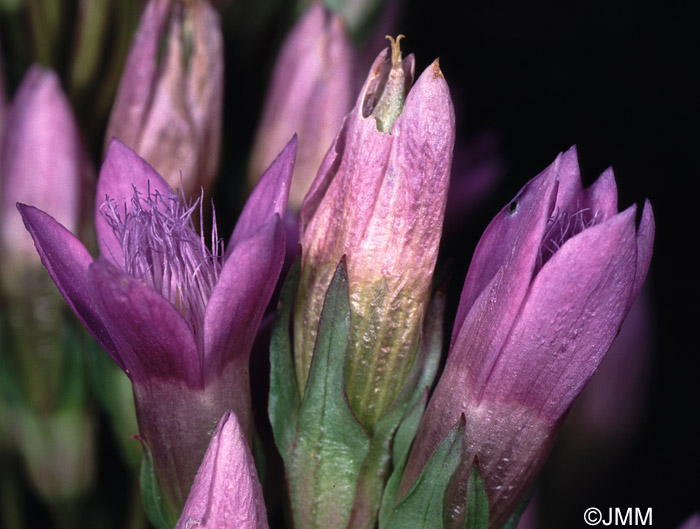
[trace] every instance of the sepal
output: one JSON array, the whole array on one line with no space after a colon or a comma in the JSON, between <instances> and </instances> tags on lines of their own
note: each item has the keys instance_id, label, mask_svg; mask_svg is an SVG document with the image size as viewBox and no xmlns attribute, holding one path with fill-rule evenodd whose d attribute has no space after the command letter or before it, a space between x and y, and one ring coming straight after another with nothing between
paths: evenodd
<instances>
[{"instance_id":1,"label":"sepal","mask_svg":"<svg viewBox=\"0 0 700 529\"><path fill-rule=\"evenodd\" d=\"M469 477L467 488L465 519L463 529L488 529L489 515L489 506L484 481L479 470L478 459L475 457Z\"/></svg>"},{"instance_id":2,"label":"sepal","mask_svg":"<svg viewBox=\"0 0 700 529\"><path fill-rule=\"evenodd\" d=\"M386 485L382 496L381 505L379 513L379 528L384 529L388 523L395 505L403 471L409 454L411 445L416 434L427 403L428 395L427 387L424 394L404 418L396 432L393 443L392 458L393 471Z\"/></svg>"},{"instance_id":3,"label":"sepal","mask_svg":"<svg viewBox=\"0 0 700 529\"><path fill-rule=\"evenodd\" d=\"M444 508L447 491L455 471L460 461L465 424L464 415L460 420L449 432L427 462L422 472L411 489L397 505L393 511L385 529L421 529L427 527L434 527L436 520L444 521ZM443 521L440 526L445 526Z\"/></svg>"},{"instance_id":4,"label":"sepal","mask_svg":"<svg viewBox=\"0 0 700 529\"><path fill-rule=\"evenodd\" d=\"M171 529L177 521L177 513L173 512L173 509L167 506L162 495L156 472L152 453L148 445L143 439L138 436L133 436L141 442L144 452L141 465L140 474L140 486L144 507L149 520L157 529Z\"/></svg>"},{"instance_id":5,"label":"sepal","mask_svg":"<svg viewBox=\"0 0 700 529\"><path fill-rule=\"evenodd\" d=\"M338 266L326 294L318 329L318 335L304 395L299 411L296 441L287 460L287 472L294 511L295 527L341 528L346 527L353 505L358 475L369 450L370 441L367 434L350 410L344 390L344 367L349 335L350 307L345 262L343 258Z\"/></svg>"},{"instance_id":6,"label":"sepal","mask_svg":"<svg viewBox=\"0 0 700 529\"><path fill-rule=\"evenodd\" d=\"M270 389L268 405L268 412L276 445L286 464L295 441L299 410L300 398L297 387L294 367L291 334L291 319L294 297L298 289L300 268L300 259L297 260L290 271L283 287L275 319L270 351Z\"/></svg>"}]
</instances>

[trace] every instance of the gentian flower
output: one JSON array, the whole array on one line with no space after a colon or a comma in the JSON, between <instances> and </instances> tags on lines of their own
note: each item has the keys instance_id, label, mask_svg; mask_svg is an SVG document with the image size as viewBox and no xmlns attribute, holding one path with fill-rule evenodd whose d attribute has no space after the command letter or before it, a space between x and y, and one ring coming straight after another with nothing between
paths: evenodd
<instances>
[{"instance_id":1,"label":"gentian flower","mask_svg":"<svg viewBox=\"0 0 700 529\"><path fill-rule=\"evenodd\" d=\"M432 452L463 414L466 419L462 465L456 480L458 484L448 500L450 518L458 525L463 514L465 477L476 455L484 479L490 506L490 527L500 527L529 490L550 449L566 411L600 364L638 293L649 267L655 225L650 204L646 201L638 228L635 224L636 206L618 213L616 187L612 170L606 170L590 188L582 189L576 151L572 148L532 181L491 222L477 246L463 288L445 369L424 415L402 481L402 493L407 492Z\"/></svg>"},{"instance_id":2,"label":"gentian flower","mask_svg":"<svg viewBox=\"0 0 700 529\"><path fill-rule=\"evenodd\" d=\"M16 385L19 398L9 399L8 408L11 413L6 425L26 463L29 478L42 497L51 501L62 501L79 496L91 486L94 473L94 418L80 388L84 385L82 369L69 366L80 365L81 346L65 339L73 319L68 320L64 303L40 262L30 236L25 231L15 205L18 201L35 203L75 231L79 231L89 165L84 153L77 123L69 102L55 72L33 65L26 73L9 109L0 155L0 294L3 299L3 328L7 342L7 360L3 361L4 375Z\"/></svg>"},{"instance_id":3,"label":"gentian flower","mask_svg":"<svg viewBox=\"0 0 700 529\"><path fill-rule=\"evenodd\" d=\"M10 268L23 268L29 263L40 263L31 239L26 233L15 207L16 202L26 202L35 204L55 217L71 231L78 232L84 184L83 175L87 168L78 127L69 102L63 92L57 74L33 65L26 74L16 94L7 116L6 133L2 142L2 152L0 156L0 183L2 202L0 210L0 242L4 270L3 279L5 288L12 290L17 284L16 278L8 272Z\"/></svg>"},{"instance_id":4,"label":"gentian flower","mask_svg":"<svg viewBox=\"0 0 700 529\"><path fill-rule=\"evenodd\" d=\"M353 48L342 19L338 15L333 15L320 3L314 3L296 24L283 44L274 68L260 123L252 150L249 171L249 181L255 185L263 171L292 134L297 133L299 138L299 147L290 197L290 206L294 211L298 211L318 169L342 122L343 118L351 107L352 88Z\"/></svg>"},{"instance_id":5,"label":"gentian flower","mask_svg":"<svg viewBox=\"0 0 700 529\"><path fill-rule=\"evenodd\" d=\"M186 198L199 192L200 187L209 188L217 172L220 152L223 93L223 41L218 14L206 0L187 2L180 0L150 0L145 9L131 47L112 110L106 133L106 144L114 137L126 144L151 164L175 190L182 185ZM284 147L282 142L277 152Z\"/></svg>"},{"instance_id":6,"label":"gentian flower","mask_svg":"<svg viewBox=\"0 0 700 529\"><path fill-rule=\"evenodd\" d=\"M323 299L340 258L346 256L351 308L351 325L345 387L350 406L360 422L370 432L389 405L396 399L414 363L422 323L430 297L431 282L442 227L454 141L454 114L448 87L437 61L427 68L413 86L414 59L412 55L402 60L398 42L392 42L391 53L387 48L377 57L353 110L349 113L322 164L301 210L301 279L294 309L294 352L299 392L303 394L313 350Z\"/></svg>"},{"instance_id":7,"label":"gentian flower","mask_svg":"<svg viewBox=\"0 0 700 529\"><path fill-rule=\"evenodd\" d=\"M283 222L296 145L294 138L265 174L245 205L225 252L214 227L209 247L203 234L196 234L190 217L197 204L186 206L172 191L166 182L143 160L116 139L111 144L98 178L95 220L101 256L94 260L80 242L49 215L31 206L18 206L43 262L69 305L96 339L132 381L141 437L151 451L164 497L174 511L180 512L217 421L226 410L233 408L249 441L253 437L248 370L248 360L254 336L277 280L284 259L285 241Z\"/></svg>"},{"instance_id":8,"label":"gentian flower","mask_svg":"<svg viewBox=\"0 0 700 529\"><path fill-rule=\"evenodd\" d=\"M174 529L192 529L196 527L204 529L268 529L266 509L253 457L240 424L232 411L227 411L221 419L212 437L205 455L178 523Z\"/></svg>"}]
</instances>

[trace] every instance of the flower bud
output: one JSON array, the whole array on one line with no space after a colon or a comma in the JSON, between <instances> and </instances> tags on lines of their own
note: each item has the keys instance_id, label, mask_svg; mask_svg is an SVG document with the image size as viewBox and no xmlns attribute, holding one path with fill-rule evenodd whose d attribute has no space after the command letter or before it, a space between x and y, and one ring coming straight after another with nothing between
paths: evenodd
<instances>
[{"instance_id":1,"label":"flower bud","mask_svg":"<svg viewBox=\"0 0 700 529\"><path fill-rule=\"evenodd\" d=\"M17 376L34 407L47 411L55 409L57 395L61 386L61 377L51 376L46 380L42 375L55 372L63 362L61 329L64 324L60 297L42 267L30 236L23 228L22 220L15 207L15 202L22 201L37 203L76 232L79 224L84 160L78 129L68 101L62 91L57 74L34 65L27 73L17 92L9 112L0 159L0 260L3 272L0 281L0 290L9 307L8 316L13 351L21 371Z\"/></svg>"},{"instance_id":2,"label":"flower bud","mask_svg":"<svg viewBox=\"0 0 700 529\"><path fill-rule=\"evenodd\" d=\"M617 191L612 171L605 171L589 189L582 189L575 148L570 150L532 181L492 220L477 246L463 289L446 366L423 418L402 480L401 491L405 494L436 447L463 414L466 418L462 462L478 459L489 502L489 527L500 528L527 493L549 452L566 411L600 364L638 293L649 267L655 224L650 204L646 201L638 228L635 224L635 206L617 213ZM468 465L461 465L448 500L449 527L461 526Z\"/></svg>"},{"instance_id":3,"label":"flower bud","mask_svg":"<svg viewBox=\"0 0 700 529\"><path fill-rule=\"evenodd\" d=\"M2 269L0 288L7 311L4 315L7 333L8 351L6 367L17 388L17 396L8 407L12 419L7 424L24 459L32 485L48 501L59 502L75 498L89 489L93 478L95 430L92 415L85 405L84 373L82 369L82 342L71 330L62 300L36 254L31 236L22 229L22 219L15 207L17 200L37 203L76 232L79 228L85 173L88 168L77 125L69 103L54 72L33 65L24 77L8 112L0 159L0 258Z\"/></svg>"},{"instance_id":4,"label":"flower bud","mask_svg":"<svg viewBox=\"0 0 700 529\"><path fill-rule=\"evenodd\" d=\"M292 134L297 133L299 138L298 156L290 192L290 205L294 211L298 211L322 160L351 104L353 54L352 45L341 18L328 12L320 3L315 3L297 23L283 44L274 69L261 120L252 151L248 176L251 186L255 184L264 170L286 143Z\"/></svg>"},{"instance_id":5,"label":"flower bud","mask_svg":"<svg viewBox=\"0 0 700 529\"><path fill-rule=\"evenodd\" d=\"M268 529L266 509L253 457L240 424L232 411L227 411L221 419L212 437L177 525L174 529L190 529L196 527L204 529L222 529L226 528L247 529Z\"/></svg>"},{"instance_id":6,"label":"flower bud","mask_svg":"<svg viewBox=\"0 0 700 529\"><path fill-rule=\"evenodd\" d=\"M371 432L376 422L398 395L414 363L422 323L430 296L431 282L443 220L454 139L454 115L448 87L436 61L424 71L413 87L413 55L401 60L397 42L392 42L393 51L384 50L375 61L354 108L349 114L324 160L301 211L301 229L302 263L300 284L294 308L294 350L299 391L303 394L314 346L323 299L338 262L346 255L351 310L351 327L345 379L349 404L360 422Z\"/></svg>"},{"instance_id":7,"label":"flower bud","mask_svg":"<svg viewBox=\"0 0 700 529\"><path fill-rule=\"evenodd\" d=\"M200 187L209 188L217 172L220 152L221 121L223 98L223 42L218 15L206 0L151 0L144 11L130 51L109 121L105 141L106 146L114 138L119 139L148 161L163 177L174 190L182 184L184 196L188 197L198 193Z\"/></svg>"},{"instance_id":8,"label":"flower bud","mask_svg":"<svg viewBox=\"0 0 700 529\"><path fill-rule=\"evenodd\" d=\"M285 242L283 222L296 145L293 139L266 172L246 204L225 250L214 225L210 238L196 233L191 216L197 204L187 205L149 165L126 146L115 140L110 146L98 180L95 222L101 256L94 260L76 238L47 214L28 205L18 205L42 260L66 301L98 342L132 380L140 434L151 454L167 511L180 512L217 421L226 410L234 408L247 438L252 441L252 416L248 362L253 340L278 278L284 258Z\"/></svg>"},{"instance_id":9,"label":"flower bud","mask_svg":"<svg viewBox=\"0 0 700 529\"><path fill-rule=\"evenodd\" d=\"M83 172L85 168L85 158L76 121L69 103L61 88L60 81L54 72L34 66L29 69L18 90L8 113L0 160L0 183L2 202L0 213L0 248L4 267L3 282L6 289L13 289L16 285L16 277L6 271L11 268L23 268L28 262L39 266L39 259L30 236L23 228L22 220L15 207L16 202L30 202L45 210L74 232L78 230L83 189Z\"/></svg>"}]
</instances>

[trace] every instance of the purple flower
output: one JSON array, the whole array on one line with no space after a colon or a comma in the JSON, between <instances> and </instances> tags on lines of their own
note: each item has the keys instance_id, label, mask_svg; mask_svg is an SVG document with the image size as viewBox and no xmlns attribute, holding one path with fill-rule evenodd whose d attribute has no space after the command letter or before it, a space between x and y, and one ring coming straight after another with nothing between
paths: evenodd
<instances>
[{"instance_id":1,"label":"purple flower","mask_svg":"<svg viewBox=\"0 0 700 529\"><path fill-rule=\"evenodd\" d=\"M333 15L320 3L315 3L297 23L283 44L275 65L261 120L251 155L249 181L256 183L263 171L292 134L297 133L299 137L299 147L290 197L290 207L298 211L322 161L351 105L352 87L353 48L343 22L339 16Z\"/></svg>"},{"instance_id":2,"label":"purple flower","mask_svg":"<svg viewBox=\"0 0 700 529\"><path fill-rule=\"evenodd\" d=\"M75 231L79 231L88 164L84 154L76 120L56 73L33 65L27 72L9 109L0 157L0 270L0 292L4 298L3 345L7 344L7 358L3 360L6 380L11 379L23 398L8 400L8 421L3 425L23 456L28 476L36 489L43 497L52 501L74 498L88 490L94 477L94 419L83 397L65 399L66 394L82 395L74 386L82 383L83 372L79 369L67 369L81 353L75 343L66 346L67 316L64 303L42 266L31 238L23 228L21 217L14 206L18 201L35 203Z\"/></svg>"},{"instance_id":3,"label":"purple flower","mask_svg":"<svg viewBox=\"0 0 700 529\"><path fill-rule=\"evenodd\" d=\"M225 252L214 228L210 242L194 231L190 217L197 203L186 207L165 182L146 162L117 140L111 144L98 179L95 221L101 256L94 261L82 244L68 231L47 214L31 206L18 206L43 262L63 295L82 322L132 381L141 436L151 449L164 496L176 510L181 509L214 427L225 410L234 409L249 440L253 435L248 374L248 360L254 336L277 280L284 257L285 241L283 221L296 146L294 138L270 167L250 197L240 217Z\"/></svg>"},{"instance_id":4,"label":"purple flower","mask_svg":"<svg viewBox=\"0 0 700 529\"><path fill-rule=\"evenodd\" d=\"M350 347L346 367L346 388L350 406L360 421L369 431L397 396L413 365L423 319L430 296L431 281L442 227L454 141L454 115L449 89L437 61L427 68L413 86L414 60L412 55L402 60L398 42L392 42L391 54L387 48L377 57L354 108L347 116L317 175L300 211L302 254L300 289L294 307L294 349L298 387L303 392L312 357L317 327L325 293L340 259L346 257L351 307Z\"/></svg>"},{"instance_id":5,"label":"purple flower","mask_svg":"<svg viewBox=\"0 0 700 529\"><path fill-rule=\"evenodd\" d=\"M126 144L151 164L175 190L182 184L186 198L199 192L200 187L209 188L217 172L219 159L223 97L223 41L218 14L206 0L187 2L179 0L151 0L145 8L126 63L107 128L106 143L115 138ZM285 144L280 143L277 153Z\"/></svg>"},{"instance_id":6,"label":"purple flower","mask_svg":"<svg viewBox=\"0 0 700 529\"><path fill-rule=\"evenodd\" d=\"M16 94L7 116L6 129L0 156L0 188L2 200L0 211L0 245L4 267L23 267L29 262L39 263L33 243L22 227L21 219L14 206L18 201L35 204L55 217L71 231L78 232L84 184L83 179L87 166L76 121L69 103L61 88L60 82L56 73L33 65L25 76ZM7 288L12 288L14 281L6 268L3 279Z\"/></svg>"},{"instance_id":7,"label":"purple flower","mask_svg":"<svg viewBox=\"0 0 700 529\"><path fill-rule=\"evenodd\" d=\"M649 266L655 225L650 204L646 201L638 228L635 224L636 206L617 213L617 190L612 170L606 170L592 186L582 190L576 152L573 147L533 180L491 222L476 248L462 293L445 370L426 411L403 477L402 492L408 491L430 454L464 413L466 420L463 462L471 462L477 455L490 503L490 527L501 527L531 486L550 449L564 414L599 365L638 293ZM449 516L458 521L462 514L464 478L448 500L451 508Z\"/></svg>"},{"instance_id":8,"label":"purple flower","mask_svg":"<svg viewBox=\"0 0 700 529\"><path fill-rule=\"evenodd\" d=\"M232 411L227 411L221 419L212 437L184 508L175 529L268 529L266 509L253 457L240 424Z\"/></svg>"}]
</instances>

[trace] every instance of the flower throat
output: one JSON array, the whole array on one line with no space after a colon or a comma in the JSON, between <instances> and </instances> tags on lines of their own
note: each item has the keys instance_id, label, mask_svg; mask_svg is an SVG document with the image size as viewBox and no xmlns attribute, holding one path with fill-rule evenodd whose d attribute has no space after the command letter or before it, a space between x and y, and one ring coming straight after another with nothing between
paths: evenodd
<instances>
[{"instance_id":1,"label":"flower throat","mask_svg":"<svg viewBox=\"0 0 700 529\"><path fill-rule=\"evenodd\" d=\"M223 257L223 240L218 238L215 213L213 213L211 247L207 246L203 232L202 196L188 206L183 195L151 193L150 184L146 197L134 187L130 211L125 203L121 213L117 201L108 197L100 207L100 213L109 224L122 249L124 270L133 277L150 286L170 301L192 327L195 334L201 339L206 305L220 274ZM192 214L199 206L200 234L195 231Z\"/></svg>"}]
</instances>

